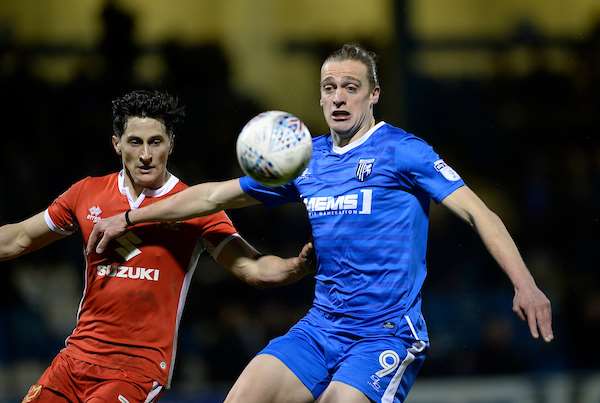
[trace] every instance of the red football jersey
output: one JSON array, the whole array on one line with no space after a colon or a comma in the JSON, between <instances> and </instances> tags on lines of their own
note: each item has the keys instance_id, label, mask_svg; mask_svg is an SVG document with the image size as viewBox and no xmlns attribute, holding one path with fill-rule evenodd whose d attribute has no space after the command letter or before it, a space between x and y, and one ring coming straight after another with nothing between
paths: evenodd
<instances>
[{"instance_id":1,"label":"red football jersey","mask_svg":"<svg viewBox=\"0 0 600 403\"><path fill-rule=\"evenodd\" d=\"M178 328L190 282L200 254L207 249L215 258L225 243L238 233L226 214L220 213L176 223L163 224L157 223L136 225L111 243L103 254L92 253L86 257L85 285L77 317L76 327L66 341L65 353L84 361L113 368L123 368L150 378L168 387L171 380L175 358ZM173 176L160 189L145 189L135 201L124 183L124 172L102 177L88 177L76 183L52 203L44 215L49 228L62 234L70 234L81 228L85 246L96 220L153 203L185 189L186 185Z\"/></svg>"}]
</instances>

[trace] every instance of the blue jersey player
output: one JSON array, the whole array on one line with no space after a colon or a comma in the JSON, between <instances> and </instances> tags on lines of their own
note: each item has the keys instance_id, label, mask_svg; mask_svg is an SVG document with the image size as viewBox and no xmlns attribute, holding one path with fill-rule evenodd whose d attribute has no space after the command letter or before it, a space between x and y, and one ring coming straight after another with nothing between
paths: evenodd
<instances>
[{"instance_id":1,"label":"blue jersey player","mask_svg":"<svg viewBox=\"0 0 600 403\"><path fill-rule=\"evenodd\" d=\"M426 251L429 203L431 199L446 206L474 228L491 254L514 284L513 311L528 323L533 337L538 338L540 333L546 342L553 340L550 302L538 288L501 220L467 187L459 175L422 139L384 122L375 123L373 107L379 100L380 89L373 55L356 45L345 45L326 59L321 69L320 102L330 133L313 139L313 157L307 169L289 185L273 188L265 187L247 177L224 182L197 185L164 201L129 213L129 222L170 221L259 203L274 205L290 202L304 202L310 220L317 263L315 296L312 308L287 334L275 339L248 364L228 395L226 402L262 403L279 402L300 403L318 400L322 403L401 402L405 399L423 362L429 343L426 325L421 312L421 290L426 274ZM87 248L91 250L101 236L97 249L100 253L108 241L124 231L127 224L123 214L98 223Z\"/></svg>"}]
</instances>

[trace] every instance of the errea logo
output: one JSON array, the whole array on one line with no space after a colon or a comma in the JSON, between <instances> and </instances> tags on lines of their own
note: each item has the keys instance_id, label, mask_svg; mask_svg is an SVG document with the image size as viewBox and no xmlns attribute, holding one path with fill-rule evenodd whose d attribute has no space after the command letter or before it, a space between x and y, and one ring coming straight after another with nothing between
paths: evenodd
<instances>
[{"instance_id":1,"label":"errea logo","mask_svg":"<svg viewBox=\"0 0 600 403\"><path fill-rule=\"evenodd\" d=\"M102 211L99 206L91 206L93 207L89 208L89 213L86 218L91 221L95 223L96 223L100 220L100 216L102 213Z\"/></svg>"}]
</instances>

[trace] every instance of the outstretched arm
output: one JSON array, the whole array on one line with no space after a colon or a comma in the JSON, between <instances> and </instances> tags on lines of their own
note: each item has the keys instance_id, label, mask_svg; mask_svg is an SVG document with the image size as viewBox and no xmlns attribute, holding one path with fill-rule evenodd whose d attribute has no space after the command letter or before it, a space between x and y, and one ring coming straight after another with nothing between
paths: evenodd
<instances>
[{"instance_id":1,"label":"outstretched arm","mask_svg":"<svg viewBox=\"0 0 600 403\"><path fill-rule=\"evenodd\" d=\"M258 204L257 200L245 194L239 185L239 179L233 179L228 181L203 183L188 188L166 199L140 209L131 210L128 215L131 224L135 224L147 222L159 222L185 220L194 217L202 216L226 209L243 207ZM109 241L121 235L126 229L128 225L124 213L109 218L101 220L95 225L88 241L87 250L88 255L95 249L98 254L103 252Z\"/></svg>"},{"instance_id":2,"label":"outstretched arm","mask_svg":"<svg viewBox=\"0 0 600 403\"><path fill-rule=\"evenodd\" d=\"M49 228L44 219L44 213L42 212L18 223L5 225L0 227L0 261L12 259L33 251L47 245L52 242L64 236L54 232Z\"/></svg>"},{"instance_id":3,"label":"outstretched arm","mask_svg":"<svg viewBox=\"0 0 600 403\"><path fill-rule=\"evenodd\" d=\"M482 200L468 187L461 187L441 202L452 211L472 226L478 233L487 249L512 282L515 290L515 296L513 302L513 311L523 320L527 320L532 336L538 338L540 332L546 342L550 342L553 338L551 310L551 305L549 300L537 286L531 274L527 268L514 242L500 218L486 206Z\"/></svg>"},{"instance_id":4,"label":"outstretched arm","mask_svg":"<svg viewBox=\"0 0 600 403\"><path fill-rule=\"evenodd\" d=\"M299 280L309 273L315 273L312 242L305 244L298 256L286 259L272 255L262 255L241 237L235 237L226 244L216 259L218 263L227 269L240 279L251 285L261 288L290 284Z\"/></svg>"}]
</instances>

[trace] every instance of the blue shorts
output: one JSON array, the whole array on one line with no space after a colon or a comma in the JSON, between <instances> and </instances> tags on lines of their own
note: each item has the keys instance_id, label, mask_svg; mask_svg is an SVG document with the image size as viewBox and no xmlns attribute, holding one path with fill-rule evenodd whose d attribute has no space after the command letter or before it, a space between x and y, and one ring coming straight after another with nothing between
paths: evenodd
<instances>
[{"instance_id":1,"label":"blue shorts","mask_svg":"<svg viewBox=\"0 0 600 403\"><path fill-rule=\"evenodd\" d=\"M415 339L410 331L397 333L381 331L381 335L360 336L344 330L328 328L309 319L310 314L295 325L286 335L274 339L258 354L268 354L274 356L283 362L311 392L315 400L322 394L331 381L338 381L358 389L372 401L386 403L399 403L404 401L425 359L425 352L428 346L427 342Z\"/></svg>"}]
</instances>

